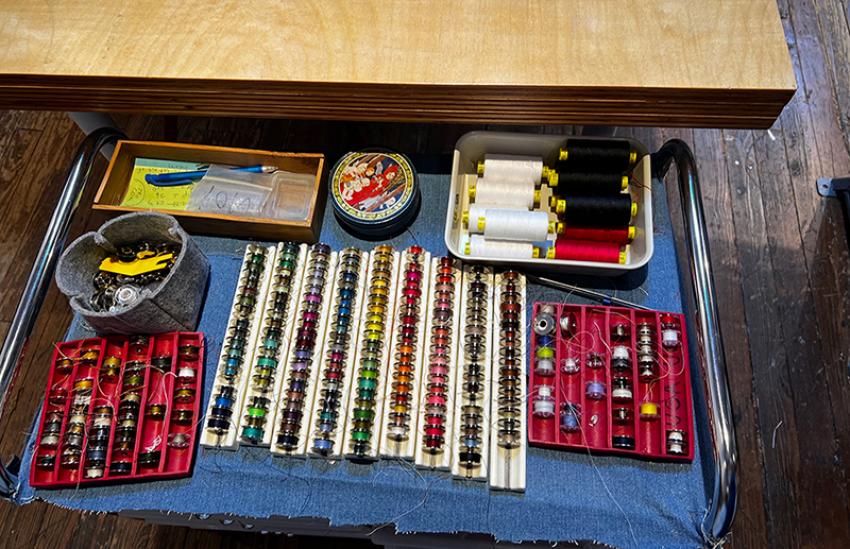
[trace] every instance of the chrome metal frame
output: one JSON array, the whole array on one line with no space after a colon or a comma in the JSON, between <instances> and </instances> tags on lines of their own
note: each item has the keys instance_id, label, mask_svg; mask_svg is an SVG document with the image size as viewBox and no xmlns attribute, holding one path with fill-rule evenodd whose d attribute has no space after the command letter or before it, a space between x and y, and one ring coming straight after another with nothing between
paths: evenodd
<instances>
[{"instance_id":1,"label":"chrome metal frame","mask_svg":"<svg viewBox=\"0 0 850 549\"><path fill-rule=\"evenodd\" d=\"M719 323L704 212L701 199L698 175L693 155L687 143L674 139L665 143L660 150L652 155L653 177L662 180L673 161L676 165L693 291L689 296L689 304L696 315L697 355L703 370L714 455L714 484L708 510L701 526L703 538L711 546L721 545L729 532L735 515L737 500L737 447L722 339Z\"/></svg>"},{"instance_id":2,"label":"chrome metal frame","mask_svg":"<svg viewBox=\"0 0 850 549\"><path fill-rule=\"evenodd\" d=\"M0 419L2 419L5 404L22 357L23 352L48 288L67 237L72 218L86 184L94 161L101 148L107 145L113 145L120 139L124 138L123 134L113 128L101 128L88 135L77 150L63 189L49 224L25 287L20 299L0 353Z\"/></svg>"}]
</instances>

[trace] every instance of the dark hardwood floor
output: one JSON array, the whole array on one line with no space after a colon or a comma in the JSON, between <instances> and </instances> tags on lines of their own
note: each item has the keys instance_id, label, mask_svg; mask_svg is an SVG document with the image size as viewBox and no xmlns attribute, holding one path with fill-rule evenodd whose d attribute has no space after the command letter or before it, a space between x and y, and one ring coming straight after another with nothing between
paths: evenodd
<instances>
[{"instance_id":1,"label":"dark hardwood floor","mask_svg":"<svg viewBox=\"0 0 850 549\"><path fill-rule=\"evenodd\" d=\"M850 543L850 336L850 264L838 202L817 196L814 183L819 176L850 175L850 31L847 0L778 0L799 87L798 93L770 131L620 129L618 135L635 135L654 150L670 137L683 137L695 149L703 187L740 454L739 510L732 538L732 547L847 547ZM5 333L81 133L62 113L0 112L0 335ZM117 122L132 138L153 138L287 150L324 152L330 156L358 147L384 145L408 152L449 153L457 137L474 126L333 123L121 116ZM214 532L151 525L111 516L84 515L37 503L18 508L0 503L0 544L4 546L233 547L261 545L321 546L322 540ZM42 393L51 342L61 337L70 318L66 301L51 287L0 428L0 457L19 452ZM88 189L71 231L74 235L88 229L93 186ZM567 132L572 129L547 127L542 131Z\"/></svg>"}]
</instances>

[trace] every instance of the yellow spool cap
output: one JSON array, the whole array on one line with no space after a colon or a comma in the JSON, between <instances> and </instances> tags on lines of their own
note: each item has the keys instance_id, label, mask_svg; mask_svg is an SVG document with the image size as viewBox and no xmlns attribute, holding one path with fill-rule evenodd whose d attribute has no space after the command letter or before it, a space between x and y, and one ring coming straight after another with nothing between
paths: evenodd
<instances>
[{"instance_id":1,"label":"yellow spool cap","mask_svg":"<svg viewBox=\"0 0 850 549\"><path fill-rule=\"evenodd\" d=\"M630 153L629 162L630 166L636 163L637 159L637 151L633 150Z\"/></svg>"},{"instance_id":2,"label":"yellow spool cap","mask_svg":"<svg viewBox=\"0 0 850 549\"><path fill-rule=\"evenodd\" d=\"M540 190L535 190L534 193L534 203L535 207L540 205L541 194Z\"/></svg>"},{"instance_id":3,"label":"yellow spool cap","mask_svg":"<svg viewBox=\"0 0 850 549\"><path fill-rule=\"evenodd\" d=\"M483 232L485 229L485 219L481 217L479 217L477 223L477 227L479 232Z\"/></svg>"},{"instance_id":4,"label":"yellow spool cap","mask_svg":"<svg viewBox=\"0 0 850 549\"><path fill-rule=\"evenodd\" d=\"M559 174L553 170L552 169L548 180L551 187L557 187L559 182Z\"/></svg>"},{"instance_id":5,"label":"yellow spool cap","mask_svg":"<svg viewBox=\"0 0 850 549\"><path fill-rule=\"evenodd\" d=\"M619 264L625 264L627 259L627 250L628 248L629 247L625 246L620 250L619 255Z\"/></svg>"},{"instance_id":6,"label":"yellow spool cap","mask_svg":"<svg viewBox=\"0 0 850 549\"><path fill-rule=\"evenodd\" d=\"M465 245L464 250L464 254L466 255L470 255L471 253L471 247L470 242L467 242Z\"/></svg>"},{"instance_id":7,"label":"yellow spool cap","mask_svg":"<svg viewBox=\"0 0 850 549\"><path fill-rule=\"evenodd\" d=\"M484 174L485 169L485 165L483 161L479 161L477 164L477 173L479 176L483 176Z\"/></svg>"},{"instance_id":8,"label":"yellow spool cap","mask_svg":"<svg viewBox=\"0 0 850 549\"><path fill-rule=\"evenodd\" d=\"M537 247L533 247L532 252L532 258L539 258L540 256L540 248Z\"/></svg>"},{"instance_id":9,"label":"yellow spool cap","mask_svg":"<svg viewBox=\"0 0 850 549\"><path fill-rule=\"evenodd\" d=\"M567 149L563 148L559 150L559 156L558 161L563 161L567 160L569 154Z\"/></svg>"},{"instance_id":10,"label":"yellow spool cap","mask_svg":"<svg viewBox=\"0 0 850 549\"><path fill-rule=\"evenodd\" d=\"M555 206L555 210L557 214L562 214L565 212L566 208L566 201L562 199L558 199L556 202Z\"/></svg>"},{"instance_id":11,"label":"yellow spool cap","mask_svg":"<svg viewBox=\"0 0 850 549\"><path fill-rule=\"evenodd\" d=\"M469 186L468 193L470 200L474 200L476 195L476 189L477 185L478 184L474 183Z\"/></svg>"},{"instance_id":12,"label":"yellow spool cap","mask_svg":"<svg viewBox=\"0 0 850 549\"><path fill-rule=\"evenodd\" d=\"M635 217L637 213L638 209L638 206L636 202L632 202L631 209L631 217Z\"/></svg>"},{"instance_id":13,"label":"yellow spool cap","mask_svg":"<svg viewBox=\"0 0 850 549\"><path fill-rule=\"evenodd\" d=\"M468 227L469 219L469 212L465 210L462 214L461 218L462 224L463 226Z\"/></svg>"},{"instance_id":14,"label":"yellow spool cap","mask_svg":"<svg viewBox=\"0 0 850 549\"><path fill-rule=\"evenodd\" d=\"M628 189L629 183L629 177L627 176L623 176L622 179L621 190L625 191L626 190Z\"/></svg>"},{"instance_id":15,"label":"yellow spool cap","mask_svg":"<svg viewBox=\"0 0 850 549\"><path fill-rule=\"evenodd\" d=\"M546 254L546 258L549 259L554 259L555 257L555 250L554 246L547 248Z\"/></svg>"},{"instance_id":16,"label":"yellow spool cap","mask_svg":"<svg viewBox=\"0 0 850 549\"><path fill-rule=\"evenodd\" d=\"M636 235L636 230L634 226L629 226L628 229L628 238L629 242L633 241Z\"/></svg>"}]
</instances>

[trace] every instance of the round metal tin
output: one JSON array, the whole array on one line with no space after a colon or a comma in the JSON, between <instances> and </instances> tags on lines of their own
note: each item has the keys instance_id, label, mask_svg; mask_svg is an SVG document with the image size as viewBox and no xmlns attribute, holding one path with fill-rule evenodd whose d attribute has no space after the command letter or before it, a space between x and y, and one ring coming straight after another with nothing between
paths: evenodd
<instances>
[{"instance_id":1,"label":"round metal tin","mask_svg":"<svg viewBox=\"0 0 850 549\"><path fill-rule=\"evenodd\" d=\"M420 197L417 174L411 163L404 155L387 151L373 150L346 153L336 164L331 173L331 196L336 217L342 226L356 236L366 239L384 239L400 234L415 218L420 208Z\"/></svg>"}]
</instances>

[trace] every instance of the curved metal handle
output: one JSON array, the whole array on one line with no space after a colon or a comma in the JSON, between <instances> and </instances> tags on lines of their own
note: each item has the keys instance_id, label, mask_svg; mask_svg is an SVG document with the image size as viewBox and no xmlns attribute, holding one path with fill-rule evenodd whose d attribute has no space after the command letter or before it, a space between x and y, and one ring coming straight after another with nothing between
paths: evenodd
<instances>
[{"instance_id":1,"label":"curved metal handle","mask_svg":"<svg viewBox=\"0 0 850 549\"><path fill-rule=\"evenodd\" d=\"M2 420L5 403L20 362L27 341L45 296L69 231L70 223L88 179L94 159L101 148L108 144L113 144L125 136L113 128L101 128L87 136L78 148L63 189L49 224L4 342L0 356L0 420Z\"/></svg>"},{"instance_id":2,"label":"curved metal handle","mask_svg":"<svg viewBox=\"0 0 850 549\"><path fill-rule=\"evenodd\" d=\"M714 454L714 486L709 508L701 526L703 537L712 546L721 543L730 530L735 514L737 499L737 448L721 333L719 325L713 277L711 273L709 248L697 170L692 152L685 142L675 139L665 143L658 152L652 155L653 177L663 179L673 160L677 168L689 263L693 288L692 302L696 312L697 328L697 352L704 374Z\"/></svg>"}]
</instances>

